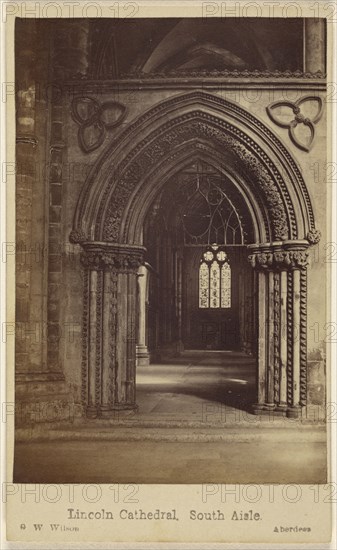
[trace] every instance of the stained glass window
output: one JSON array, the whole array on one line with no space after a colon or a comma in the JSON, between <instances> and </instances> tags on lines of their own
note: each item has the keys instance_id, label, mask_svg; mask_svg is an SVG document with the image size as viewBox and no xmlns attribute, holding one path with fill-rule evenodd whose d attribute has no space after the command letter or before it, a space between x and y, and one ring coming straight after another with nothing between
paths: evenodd
<instances>
[{"instance_id":1,"label":"stained glass window","mask_svg":"<svg viewBox=\"0 0 337 550\"><path fill-rule=\"evenodd\" d=\"M212 245L204 252L200 261L199 274L199 308L231 308L231 270L226 252L217 245Z\"/></svg>"},{"instance_id":2,"label":"stained glass window","mask_svg":"<svg viewBox=\"0 0 337 550\"><path fill-rule=\"evenodd\" d=\"M208 265L204 262L202 262L199 269L199 308L209 308L209 269Z\"/></svg>"},{"instance_id":3,"label":"stained glass window","mask_svg":"<svg viewBox=\"0 0 337 550\"><path fill-rule=\"evenodd\" d=\"M210 308L220 308L220 267L218 263L214 260L210 266Z\"/></svg>"},{"instance_id":4,"label":"stained glass window","mask_svg":"<svg viewBox=\"0 0 337 550\"><path fill-rule=\"evenodd\" d=\"M221 270L221 307L226 308L231 308L231 271L228 261L222 265Z\"/></svg>"}]
</instances>

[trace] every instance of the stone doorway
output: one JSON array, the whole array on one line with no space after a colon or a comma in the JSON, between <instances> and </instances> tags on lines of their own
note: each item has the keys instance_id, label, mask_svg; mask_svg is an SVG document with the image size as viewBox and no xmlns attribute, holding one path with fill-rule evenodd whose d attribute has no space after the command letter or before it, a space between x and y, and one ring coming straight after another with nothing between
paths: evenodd
<instances>
[{"instance_id":1,"label":"stone doorway","mask_svg":"<svg viewBox=\"0 0 337 550\"><path fill-rule=\"evenodd\" d=\"M83 402L88 415L93 417L109 415L115 410L136 408L136 346L138 338L138 301L137 278L141 266L151 265L146 255L161 248L149 244L146 225L155 221L161 209L160 201L182 173L186 185L177 185L178 201L171 200L169 209L174 216L175 203L182 204L179 193L195 181L196 170L191 176L193 165L203 164L219 174L225 180L226 207L223 212L210 212L213 221L206 242L183 242L184 245L225 246L239 244L247 247L247 272L253 273L256 309L254 313L255 333L254 338L258 367L258 382L254 409L256 413L273 412L297 417L306 402L306 273L308 246L319 239L306 186L292 157L275 135L257 119L236 104L201 91L176 96L167 100L138 119L129 127L111 150L102 155L87 181L77 207L70 239L83 247L84 296L82 382ZM182 263L178 245L175 263L167 252L174 240L168 227L161 242L168 281L162 286L166 296L160 323L154 322L164 334L158 339L160 352L179 351L182 345L183 316L170 297L172 280L181 281ZM237 221L232 228L232 241L221 235L219 219L224 218L229 207L233 207ZM198 224L204 219L199 216L197 220L186 217L185 228L192 239L206 233ZM193 206L186 214L204 211L201 193L190 196L188 191L188 199ZM214 196L208 197L208 207L217 203L216 191ZM172 323L172 315L178 316L178 322ZM200 231L197 235L191 231L193 227Z\"/></svg>"}]
</instances>

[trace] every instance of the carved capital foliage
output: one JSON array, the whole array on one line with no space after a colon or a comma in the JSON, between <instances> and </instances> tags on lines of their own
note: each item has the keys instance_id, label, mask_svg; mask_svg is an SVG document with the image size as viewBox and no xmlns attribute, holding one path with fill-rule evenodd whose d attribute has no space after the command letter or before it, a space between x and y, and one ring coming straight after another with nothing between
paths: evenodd
<instances>
[{"instance_id":1,"label":"carved capital foliage","mask_svg":"<svg viewBox=\"0 0 337 550\"><path fill-rule=\"evenodd\" d=\"M89 251L83 251L80 256L80 261L82 266L90 270L97 270L101 269L101 253L97 252Z\"/></svg>"},{"instance_id":2,"label":"carved capital foliage","mask_svg":"<svg viewBox=\"0 0 337 550\"><path fill-rule=\"evenodd\" d=\"M250 255L249 255L248 259L254 269L267 270L274 270L305 269L308 264L308 259L309 253L307 249L297 249L293 250L279 249L272 249L264 251L257 251Z\"/></svg>"},{"instance_id":3,"label":"carved capital foliage","mask_svg":"<svg viewBox=\"0 0 337 550\"><path fill-rule=\"evenodd\" d=\"M139 267L143 262L143 249L139 248L138 249L123 247L125 248L107 249L103 248L94 250L86 249L81 254L81 263L83 267L89 270L94 270L99 271L103 270L123 272L134 272L136 273Z\"/></svg>"},{"instance_id":4,"label":"carved capital foliage","mask_svg":"<svg viewBox=\"0 0 337 550\"><path fill-rule=\"evenodd\" d=\"M299 251L289 252L289 256L290 264L292 268L306 268L308 264L309 252L306 250L302 250L304 251Z\"/></svg>"},{"instance_id":5,"label":"carved capital foliage","mask_svg":"<svg viewBox=\"0 0 337 550\"><path fill-rule=\"evenodd\" d=\"M102 258L103 268L110 270L117 270L121 272L137 272L138 268L142 263L142 254L133 252L120 252L114 253L108 252L110 253L103 253Z\"/></svg>"}]
</instances>

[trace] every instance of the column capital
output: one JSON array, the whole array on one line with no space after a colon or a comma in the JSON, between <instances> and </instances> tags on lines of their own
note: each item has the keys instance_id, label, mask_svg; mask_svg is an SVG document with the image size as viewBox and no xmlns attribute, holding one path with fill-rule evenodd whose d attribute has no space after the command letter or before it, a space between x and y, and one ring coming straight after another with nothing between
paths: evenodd
<instances>
[{"instance_id":1,"label":"column capital","mask_svg":"<svg viewBox=\"0 0 337 550\"><path fill-rule=\"evenodd\" d=\"M141 246L133 245L116 244L93 242L88 243L82 243L83 250L81 254L81 262L83 266L90 270L105 270L110 271L115 270L121 272L132 272L137 273L137 271L142 264L145 248Z\"/></svg>"},{"instance_id":2,"label":"column capital","mask_svg":"<svg viewBox=\"0 0 337 550\"><path fill-rule=\"evenodd\" d=\"M253 245L248 247L252 253L248 257L248 259L254 269L261 270L270 270L274 271L279 270L305 269L308 264L308 257L309 253L307 249L309 245L306 241L290 241L282 243L273 243L270 245Z\"/></svg>"}]
</instances>

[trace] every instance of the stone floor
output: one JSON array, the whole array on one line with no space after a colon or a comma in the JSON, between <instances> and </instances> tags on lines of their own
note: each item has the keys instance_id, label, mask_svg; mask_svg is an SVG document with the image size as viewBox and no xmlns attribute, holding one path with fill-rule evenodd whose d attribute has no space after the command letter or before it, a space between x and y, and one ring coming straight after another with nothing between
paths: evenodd
<instances>
[{"instance_id":1,"label":"stone floor","mask_svg":"<svg viewBox=\"0 0 337 550\"><path fill-rule=\"evenodd\" d=\"M146 367L137 367L137 402L139 406L139 414L143 415L154 414L158 417L172 415L183 421L196 420L214 422L223 422L227 415L227 421L241 420L249 417L250 406L255 398L255 376L256 368L254 359L242 353L228 352L218 352L186 351L171 364L153 365Z\"/></svg>"},{"instance_id":2,"label":"stone floor","mask_svg":"<svg viewBox=\"0 0 337 550\"><path fill-rule=\"evenodd\" d=\"M186 352L169 364L151 365L137 369L137 392L138 412L120 416L107 420L79 420L67 425L37 426L30 430L19 431L15 448L14 481L30 483L246 483L324 483L326 479L326 436L324 423L315 424L283 418L255 417L249 410L255 396L255 364L251 358L239 353L211 352Z\"/></svg>"}]
</instances>

